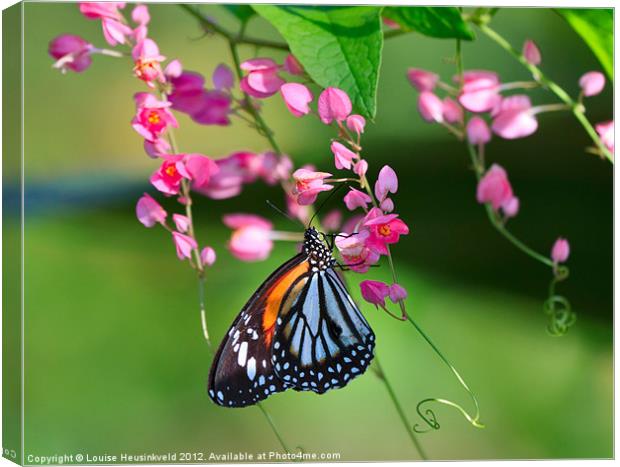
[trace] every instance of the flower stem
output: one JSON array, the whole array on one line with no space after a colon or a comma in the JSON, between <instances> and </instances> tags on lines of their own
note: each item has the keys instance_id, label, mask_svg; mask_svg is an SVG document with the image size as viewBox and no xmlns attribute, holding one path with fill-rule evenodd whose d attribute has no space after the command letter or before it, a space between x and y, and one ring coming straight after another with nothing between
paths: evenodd
<instances>
[{"instance_id":1,"label":"flower stem","mask_svg":"<svg viewBox=\"0 0 620 467\"><path fill-rule=\"evenodd\" d=\"M280 444L286 453L291 453L287 446L285 442L273 420L271 416L268 412L264 407L261 402L258 402L257 405L267 420L272 430L276 436Z\"/></svg>"},{"instance_id":2,"label":"flower stem","mask_svg":"<svg viewBox=\"0 0 620 467\"><path fill-rule=\"evenodd\" d=\"M549 89L563 102L569 106L573 114L605 157L613 164L613 156L601 140L594 128L585 115L583 106L573 100L566 91L553 81L546 77L538 67L530 63L505 39L495 31L486 25L476 21L477 26L484 34L510 54L533 74L538 79L541 84Z\"/></svg>"},{"instance_id":3,"label":"flower stem","mask_svg":"<svg viewBox=\"0 0 620 467\"><path fill-rule=\"evenodd\" d=\"M414 432L410 423L407 419L406 415L397 397L391 384L387 378L383 369L380 363L377 355L375 355L374 362L377 368L376 374L381 379L384 384L402 422L415 448L422 459L427 460L428 458Z\"/></svg>"}]
</instances>

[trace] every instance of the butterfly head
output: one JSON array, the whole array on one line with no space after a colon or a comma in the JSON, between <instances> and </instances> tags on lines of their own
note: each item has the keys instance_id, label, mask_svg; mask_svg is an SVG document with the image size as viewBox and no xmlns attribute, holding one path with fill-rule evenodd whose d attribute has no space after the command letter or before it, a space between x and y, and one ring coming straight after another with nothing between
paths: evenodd
<instances>
[{"instance_id":1,"label":"butterfly head","mask_svg":"<svg viewBox=\"0 0 620 467\"><path fill-rule=\"evenodd\" d=\"M334 261L332 257L331 250L324 242L321 238L321 233L317 231L314 227L310 227L305 231L304 238L304 244L303 248L305 252L309 257L309 261L313 269L322 270L333 266Z\"/></svg>"}]
</instances>

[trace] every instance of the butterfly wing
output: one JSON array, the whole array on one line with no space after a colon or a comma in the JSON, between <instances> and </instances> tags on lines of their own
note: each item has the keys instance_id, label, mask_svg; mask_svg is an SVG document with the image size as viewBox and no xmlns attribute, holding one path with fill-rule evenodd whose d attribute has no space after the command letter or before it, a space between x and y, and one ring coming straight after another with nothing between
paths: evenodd
<instances>
[{"instance_id":1,"label":"butterfly wing","mask_svg":"<svg viewBox=\"0 0 620 467\"><path fill-rule=\"evenodd\" d=\"M283 391L290 386L278 378L273 369L271 359L271 351L277 318L283 302L303 289L309 277L307 255L299 254L284 264L265 280L243 308L233 323L219 347L210 370L208 389L209 396L216 404L227 407L242 407L253 404L268 397L272 393Z\"/></svg>"},{"instance_id":2,"label":"butterfly wing","mask_svg":"<svg viewBox=\"0 0 620 467\"><path fill-rule=\"evenodd\" d=\"M272 353L272 362L277 376L286 384L290 384L297 390L304 391L309 390L321 394L330 389L343 387L367 369L373 357L375 337L372 330L347 291L343 283L332 267L310 274L299 294L292 294L287 298L288 304L282 307L275 331Z\"/></svg>"}]
</instances>

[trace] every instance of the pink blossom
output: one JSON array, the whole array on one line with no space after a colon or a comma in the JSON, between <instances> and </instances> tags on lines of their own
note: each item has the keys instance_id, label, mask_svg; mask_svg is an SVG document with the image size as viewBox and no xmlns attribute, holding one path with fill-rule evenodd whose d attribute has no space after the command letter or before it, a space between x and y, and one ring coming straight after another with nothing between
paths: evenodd
<instances>
[{"instance_id":1,"label":"pink blossom","mask_svg":"<svg viewBox=\"0 0 620 467\"><path fill-rule=\"evenodd\" d=\"M171 146L164 138L158 138L154 141L144 140L144 147L145 151L149 156L154 158L159 157L170 154Z\"/></svg>"},{"instance_id":2,"label":"pink blossom","mask_svg":"<svg viewBox=\"0 0 620 467\"><path fill-rule=\"evenodd\" d=\"M292 54L288 54L285 59L283 66L286 71L292 75L304 75L304 69L300 62Z\"/></svg>"},{"instance_id":3,"label":"pink blossom","mask_svg":"<svg viewBox=\"0 0 620 467\"><path fill-rule=\"evenodd\" d=\"M387 254L387 245L397 243L401 235L405 235L409 233L409 228L402 220L398 219L398 214L383 214L381 210L377 208L372 208L366 216L363 225L369 229L371 234L367 243L369 247L381 254Z\"/></svg>"},{"instance_id":4,"label":"pink blossom","mask_svg":"<svg viewBox=\"0 0 620 467\"><path fill-rule=\"evenodd\" d=\"M81 72L88 68L92 63L91 52L94 46L79 36L75 35L64 34L57 37L50 42L48 50L49 55L58 60L53 66L64 72L67 69L77 72Z\"/></svg>"},{"instance_id":5,"label":"pink blossom","mask_svg":"<svg viewBox=\"0 0 620 467\"><path fill-rule=\"evenodd\" d=\"M532 107L529 97L525 95L513 95L502 100L498 110L494 117L492 128L495 133L506 139L515 139L525 137L534 133L538 127L538 123L535 117L535 111Z\"/></svg>"},{"instance_id":6,"label":"pink blossom","mask_svg":"<svg viewBox=\"0 0 620 467\"><path fill-rule=\"evenodd\" d=\"M510 202L513 198L513 190L508 178L506 171L498 164L493 164L479 182L477 188L477 201L480 203L491 203L492 208L497 211L501 207Z\"/></svg>"},{"instance_id":7,"label":"pink blossom","mask_svg":"<svg viewBox=\"0 0 620 467\"><path fill-rule=\"evenodd\" d=\"M389 288L389 297L392 302L396 304L406 299L408 295L406 289L398 284L394 282Z\"/></svg>"},{"instance_id":8,"label":"pink blossom","mask_svg":"<svg viewBox=\"0 0 620 467\"><path fill-rule=\"evenodd\" d=\"M91 19L111 18L113 19L122 20L122 14L117 10L125 8L126 2L80 2L79 7L80 11L86 18Z\"/></svg>"},{"instance_id":9,"label":"pink blossom","mask_svg":"<svg viewBox=\"0 0 620 467\"><path fill-rule=\"evenodd\" d=\"M241 193L243 184L252 182L256 180L257 175L250 170L251 162L257 155L250 152L236 152L225 158L219 159L215 161L219 169L218 173L212 177L208 183L194 188L197 191L213 199L226 199L236 196Z\"/></svg>"},{"instance_id":10,"label":"pink blossom","mask_svg":"<svg viewBox=\"0 0 620 467\"><path fill-rule=\"evenodd\" d=\"M570 254L570 247L569 243L565 238L559 237L555 242L552 248L551 253L551 258L555 264L566 262Z\"/></svg>"},{"instance_id":11,"label":"pink blossom","mask_svg":"<svg viewBox=\"0 0 620 467\"><path fill-rule=\"evenodd\" d=\"M133 21L138 24L142 26L146 26L150 21L150 16L148 8L146 5L138 4L133 8L131 15Z\"/></svg>"},{"instance_id":12,"label":"pink blossom","mask_svg":"<svg viewBox=\"0 0 620 467\"><path fill-rule=\"evenodd\" d=\"M605 85L605 79L604 75L600 72L596 71L591 71L586 73L580 78L579 83L582 90L584 96L588 97L596 95L602 92Z\"/></svg>"},{"instance_id":13,"label":"pink blossom","mask_svg":"<svg viewBox=\"0 0 620 467\"><path fill-rule=\"evenodd\" d=\"M332 232L337 231L340 227L342 223L342 213L337 209L333 209L324 216L322 220L322 226L325 232Z\"/></svg>"},{"instance_id":14,"label":"pink blossom","mask_svg":"<svg viewBox=\"0 0 620 467\"><path fill-rule=\"evenodd\" d=\"M187 258L191 258L192 252L198 248L196 241L191 237L182 233L174 231L172 233L173 239L176 249L177 255L180 260L183 260Z\"/></svg>"},{"instance_id":15,"label":"pink blossom","mask_svg":"<svg viewBox=\"0 0 620 467\"><path fill-rule=\"evenodd\" d=\"M134 129L147 140L153 142L165 131L168 126L178 127L178 123L176 119L168 109L170 103L157 100L153 95L146 93L136 93L134 97L136 104L137 112L131 123Z\"/></svg>"},{"instance_id":16,"label":"pink blossom","mask_svg":"<svg viewBox=\"0 0 620 467\"><path fill-rule=\"evenodd\" d=\"M181 112L186 113L197 123L207 125L226 125L230 124L229 116L231 111L231 98L228 93L218 90L209 90L204 89L204 77L197 73L185 71L178 76L170 79L172 86L172 91L168 98L172 105L172 108Z\"/></svg>"},{"instance_id":17,"label":"pink blossom","mask_svg":"<svg viewBox=\"0 0 620 467\"><path fill-rule=\"evenodd\" d=\"M609 151L613 154L614 152L614 139L614 121L610 121L599 123L594 126L602 142Z\"/></svg>"},{"instance_id":18,"label":"pink blossom","mask_svg":"<svg viewBox=\"0 0 620 467\"><path fill-rule=\"evenodd\" d=\"M511 198L502 205L502 209L504 213L504 215L508 218L514 217L518 214L520 206L520 202L518 197L514 196Z\"/></svg>"},{"instance_id":19,"label":"pink blossom","mask_svg":"<svg viewBox=\"0 0 620 467\"><path fill-rule=\"evenodd\" d=\"M501 100L499 84L499 79L496 73L488 71L468 70L463 75L463 86L458 99L461 105L466 109L472 112L486 112L492 110ZM454 80L459 81L458 76Z\"/></svg>"},{"instance_id":20,"label":"pink blossom","mask_svg":"<svg viewBox=\"0 0 620 467\"><path fill-rule=\"evenodd\" d=\"M385 300L388 296L390 291L388 285L379 281L365 280L360 283L360 288L362 296L366 301L376 306L380 306L385 309Z\"/></svg>"},{"instance_id":21,"label":"pink blossom","mask_svg":"<svg viewBox=\"0 0 620 467\"><path fill-rule=\"evenodd\" d=\"M170 78L177 78L181 75L183 70L182 65L180 61L175 59L175 60L170 61L166 67L165 66L164 72L165 76L169 77Z\"/></svg>"},{"instance_id":22,"label":"pink blossom","mask_svg":"<svg viewBox=\"0 0 620 467\"><path fill-rule=\"evenodd\" d=\"M445 97L443 101L443 120L449 123L458 123L462 122L463 118L463 111L460 105L456 101L449 97Z\"/></svg>"},{"instance_id":23,"label":"pink blossom","mask_svg":"<svg viewBox=\"0 0 620 467\"><path fill-rule=\"evenodd\" d=\"M362 159L361 159L356 163L354 165L353 170L358 176L363 177L366 175L368 168L368 164L366 160Z\"/></svg>"},{"instance_id":24,"label":"pink blossom","mask_svg":"<svg viewBox=\"0 0 620 467\"><path fill-rule=\"evenodd\" d=\"M394 209L394 205L393 201L389 198L385 198L380 204L380 208L384 213L388 213L393 211Z\"/></svg>"},{"instance_id":25,"label":"pink blossom","mask_svg":"<svg viewBox=\"0 0 620 467\"><path fill-rule=\"evenodd\" d=\"M216 253L215 251L212 247L208 246L202 249L200 255L202 265L211 266L215 263L216 259Z\"/></svg>"},{"instance_id":26,"label":"pink blossom","mask_svg":"<svg viewBox=\"0 0 620 467\"><path fill-rule=\"evenodd\" d=\"M307 87L302 84L296 83L287 83L280 86L280 91L287 107L292 114L297 117L300 117L309 113L310 109L308 105L313 99L313 96Z\"/></svg>"},{"instance_id":27,"label":"pink blossom","mask_svg":"<svg viewBox=\"0 0 620 467\"><path fill-rule=\"evenodd\" d=\"M354 159L358 159L359 156L337 141L333 141L330 147L335 159L335 165L337 169L351 169L352 164Z\"/></svg>"},{"instance_id":28,"label":"pink blossom","mask_svg":"<svg viewBox=\"0 0 620 467\"><path fill-rule=\"evenodd\" d=\"M418 101L418 109L423 119L429 122L443 122L443 102L433 93L429 91L424 91L419 94Z\"/></svg>"},{"instance_id":29,"label":"pink blossom","mask_svg":"<svg viewBox=\"0 0 620 467\"><path fill-rule=\"evenodd\" d=\"M414 86L419 92L432 91L434 90L439 80L439 75L422 69L413 68L409 68L407 72L407 76L412 86Z\"/></svg>"},{"instance_id":30,"label":"pink blossom","mask_svg":"<svg viewBox=\"0 0 620 467\"><path fill-rule=\"evenodd\" d=\"M266 58L258 58L245 61L241 65L241 69L249 73L241 80L240 86L243 91L252 97L261 98L266 98L276 93L285 82L278 74L279 66L273 60Z\"/></svg>"},{"instance_id":31,"label":"pink blossom","mask_svg":"<svg viewBox=\"0 0 620 467\"><path fill-rule=\"evenodd\" d=\"M187 216L176 213L174 214L173 215L173 220L175 224L177 231L181 232L182 233L186 233L189 229L191 223L190 220Z\"/></svg>"},{"instance_id":32,"label":"pink blossom","mask_svg":"<svg viewBox=\"0 0 620 467\"><path fill-rule=\"evenodd\" d=\"M351 131L355 132L359 135L364 132L366 121L363 116L354 114L347 117L346 122L347 128Z\"/></svg>"},{"instance_id":33,"label":"pink blossom","mask_svg":"<svg viewBox=\"0 0 620 467\"><path fill-rule=\"evenodd\" d=\"M154 82L156 81L163 83L166 81L160 62L166 58L159 54L159 48L153 40L146 38L136 44L132 51L132 56L135 62L134 70L135 76L144 81L151 87L155 87Z\"/></svg>"},{"instance_id":34,"label":"pink blossom","mask_svg":"<svg viewBox=\"0 0 620 467\"><path fill-rule=\"evenodd\" d=\"M380 170L376 183L374 191L376 196L379 201L383 201L387 197L388 193L396 193L398 189L398 178L394 170L390 166L386 165Z\"/></svg>"},{"instance_id":35,"label":"pink blossom","mask_svg":"<svg viewBox=\"0 0 620 467\"><path fill-rule=\"evenodd\" d=\"M360 207L366 209L367 205L373 200L367 194L353 188L349 186L350 190L344 197L344 202L347 208L352 211Z\"/></svg>"},{"instance_id":36,"label":"pink blossom","mask_svg":"<svg viewBox=\"0 0 620 467\"><path fill-rule=\"evenodd\" d=\"M533 65L539 65L541 62L541 54L539 49L533 40L527 39L524 44L522 52L523 56L527 62Z\"/></svg>"},{"instance_id":37,"label":"pink blossom","mask_svg":"<svg viewBox=\"0 0 620 467\"><path fill-rule=\"evenodd\" d=\"M297 195L297 200L300 205L309 205L314 203L319 193L325 191L331 190L334 186L324 183L324 180L333 174L322 172L316 172L311 170L300 168L293 173L293 177L295 180L294 194Z\"/></svg>"},{"instance_id":38,"label":"pink blossom","mask_svg":"<svg viewBox=\"0 0 620 467\"><path fill-rule=\"evenodd\" d=\"M336 236L335 243L346 265L352 270L359 273L363 273L367 272L371 265L376 263L380 258L380 254L369 248L366 243L370 236L370 232L365 229L355 233L344 233Z\"/></svg>"},{"instance_id":39,"label":"pink blossom","mask_svg":"<svg viewBox=\"0 0 620 467\"><path fill-rule=\"evenodd\" d=\"M474 145L487 144L491 139L491 131L488 125L485 120L478 116L474 116L468 121L466 129L467 137L470 144Z\"/></svg>"},{"instance_id":40,"label":"pink blossom","mask_svg":"<svg viewBox=\"0 0 620 467\"><path fill-rule=\"evenodd\" d=\"M159 191L167 195L175 195L179 193L181 184L183 177L182 173L178 169L177 158L170 158L162 163L160 167L150 178L151 184Z\"/></svg>"},{"instance_id":41,"label":"pink blossom","mask_svg":"<svg viewBox=\"0 0 620 467\"><path fill-rule=\"evenodd\" d=\"M216 162L204 155L195 153L189 153L184 155L181 161L182 167L180 170L183 172L185 177L192 181L194 186L200 187L209 183L210 179L218 173L220 169Z\"/></svg>"},{"instance_id":42,"label":"pink blossom","mask_svg":"<svg viewBox=\"0 0 620 467\"><path fill-rule=\"evenodd\" d=\"M309 206L304 206L300 205L297 201L297 197L288 191L285 194L286 206L288 215L293 218L298 219L305 225L309 222L311 215ZM327 231L327 227L323 226Z\"/></svg>"},{"instance_id":43,"label":"pink blossom","mask_svg":"<svg viewBox=\"0 0 620 467\"><path fill-rule=\"evenodd\" d=\"M215 90L227 90L232 88L234 84L234 78L232 70L228 66L224 64L219 64L215 69L213 73L212 79Z\"/></svg>"},{"instance_id":44,"label":"pink blossom","mask_svg":"<svg viewBox=\"0 0 620 467\"><path fill-rule=\"evenodd\" d=\"M318 110L319 116L322 122L327 125L331 124L334 120L338 122L344 121L348 117L352 110L352 104L346 92L340 89L332 87L327 87L320 95L318 101Z\"/></svg>"},{"instance_id":45,"label":"pink blossom","mask_svg":"<svg viewBox=\"0 0 620 467\"><path fill-rule=\"evenodd\" d=\"M231 238L228 244L228 248L235 257L244 261L255 261L266 259L273 247L273 242L271 239L271 233L273 226L269 221L259 216L247 214L232 214L224 216L223 221L226 226L234 230Z\"/></svg>"},{"instance_id":46,"label":"pink blossom","mask_svg":"<svg viewBox=\"0 0 620 467\"><path fill-rule=\"evenodd\" d=\"M167 213L158 202L145 192L142 197L138 201L136 205L136 215L139 221L146 227L152 227L157 223L164 224L167 216Z\"/></svg>"}]
</instances>

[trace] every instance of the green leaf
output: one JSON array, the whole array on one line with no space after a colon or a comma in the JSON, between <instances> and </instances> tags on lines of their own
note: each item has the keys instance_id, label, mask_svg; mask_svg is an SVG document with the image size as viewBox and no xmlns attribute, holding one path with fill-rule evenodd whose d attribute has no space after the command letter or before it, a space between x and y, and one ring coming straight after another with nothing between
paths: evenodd
<instances>
[{"instance_id":1,"label":"green leaf","mask_svg":"<svg viewBox=\"0 0 620 467\"><path fill-rule=\"evenodd\" d=\"M244 23L248 21L251 17L255 15L253 8L248 5L229 4L220 5L223 7L230 13L234 15L240 22Z\"/></svg>"},{"instance_id":2,"label":"green leaf","mask_svg":"<svg viewBox=\"0 0 620 467\"><path fill-rule=\"evenodd\" d=\"M609 77L613 80L613 9L561 9L555 9L569 24L575 31L586 43L598 59Z\"/></svg>"},{"instance_id":3,"label":"green leaf","mask_svg":"<svg viewBox=\"0 0 620 467\"><path fill-rule=\"evenodd\" d=\"M404 29L418 32L424 35L437 38L453 38L471 40L475 37L472 31L468 25L463 19L458 9L454 7L386 7L383 12L383 16L396 22Z\"/></svg>"},{"instance_id":4,"label":"green leaf","mask_svg":"<svg viewBox=\"0 0 620 467\"><path fill-rule=\"evenodd\" d=\"M292 53L301 63L311 78L322 87L336 87L342 89L348 93L357 112L370 118L374 117L376 109L376 93L383 42L380 17L381 7L322 7L257 5L252 7L276 28L288 43Z\"/></svg>"}]
</instances>

